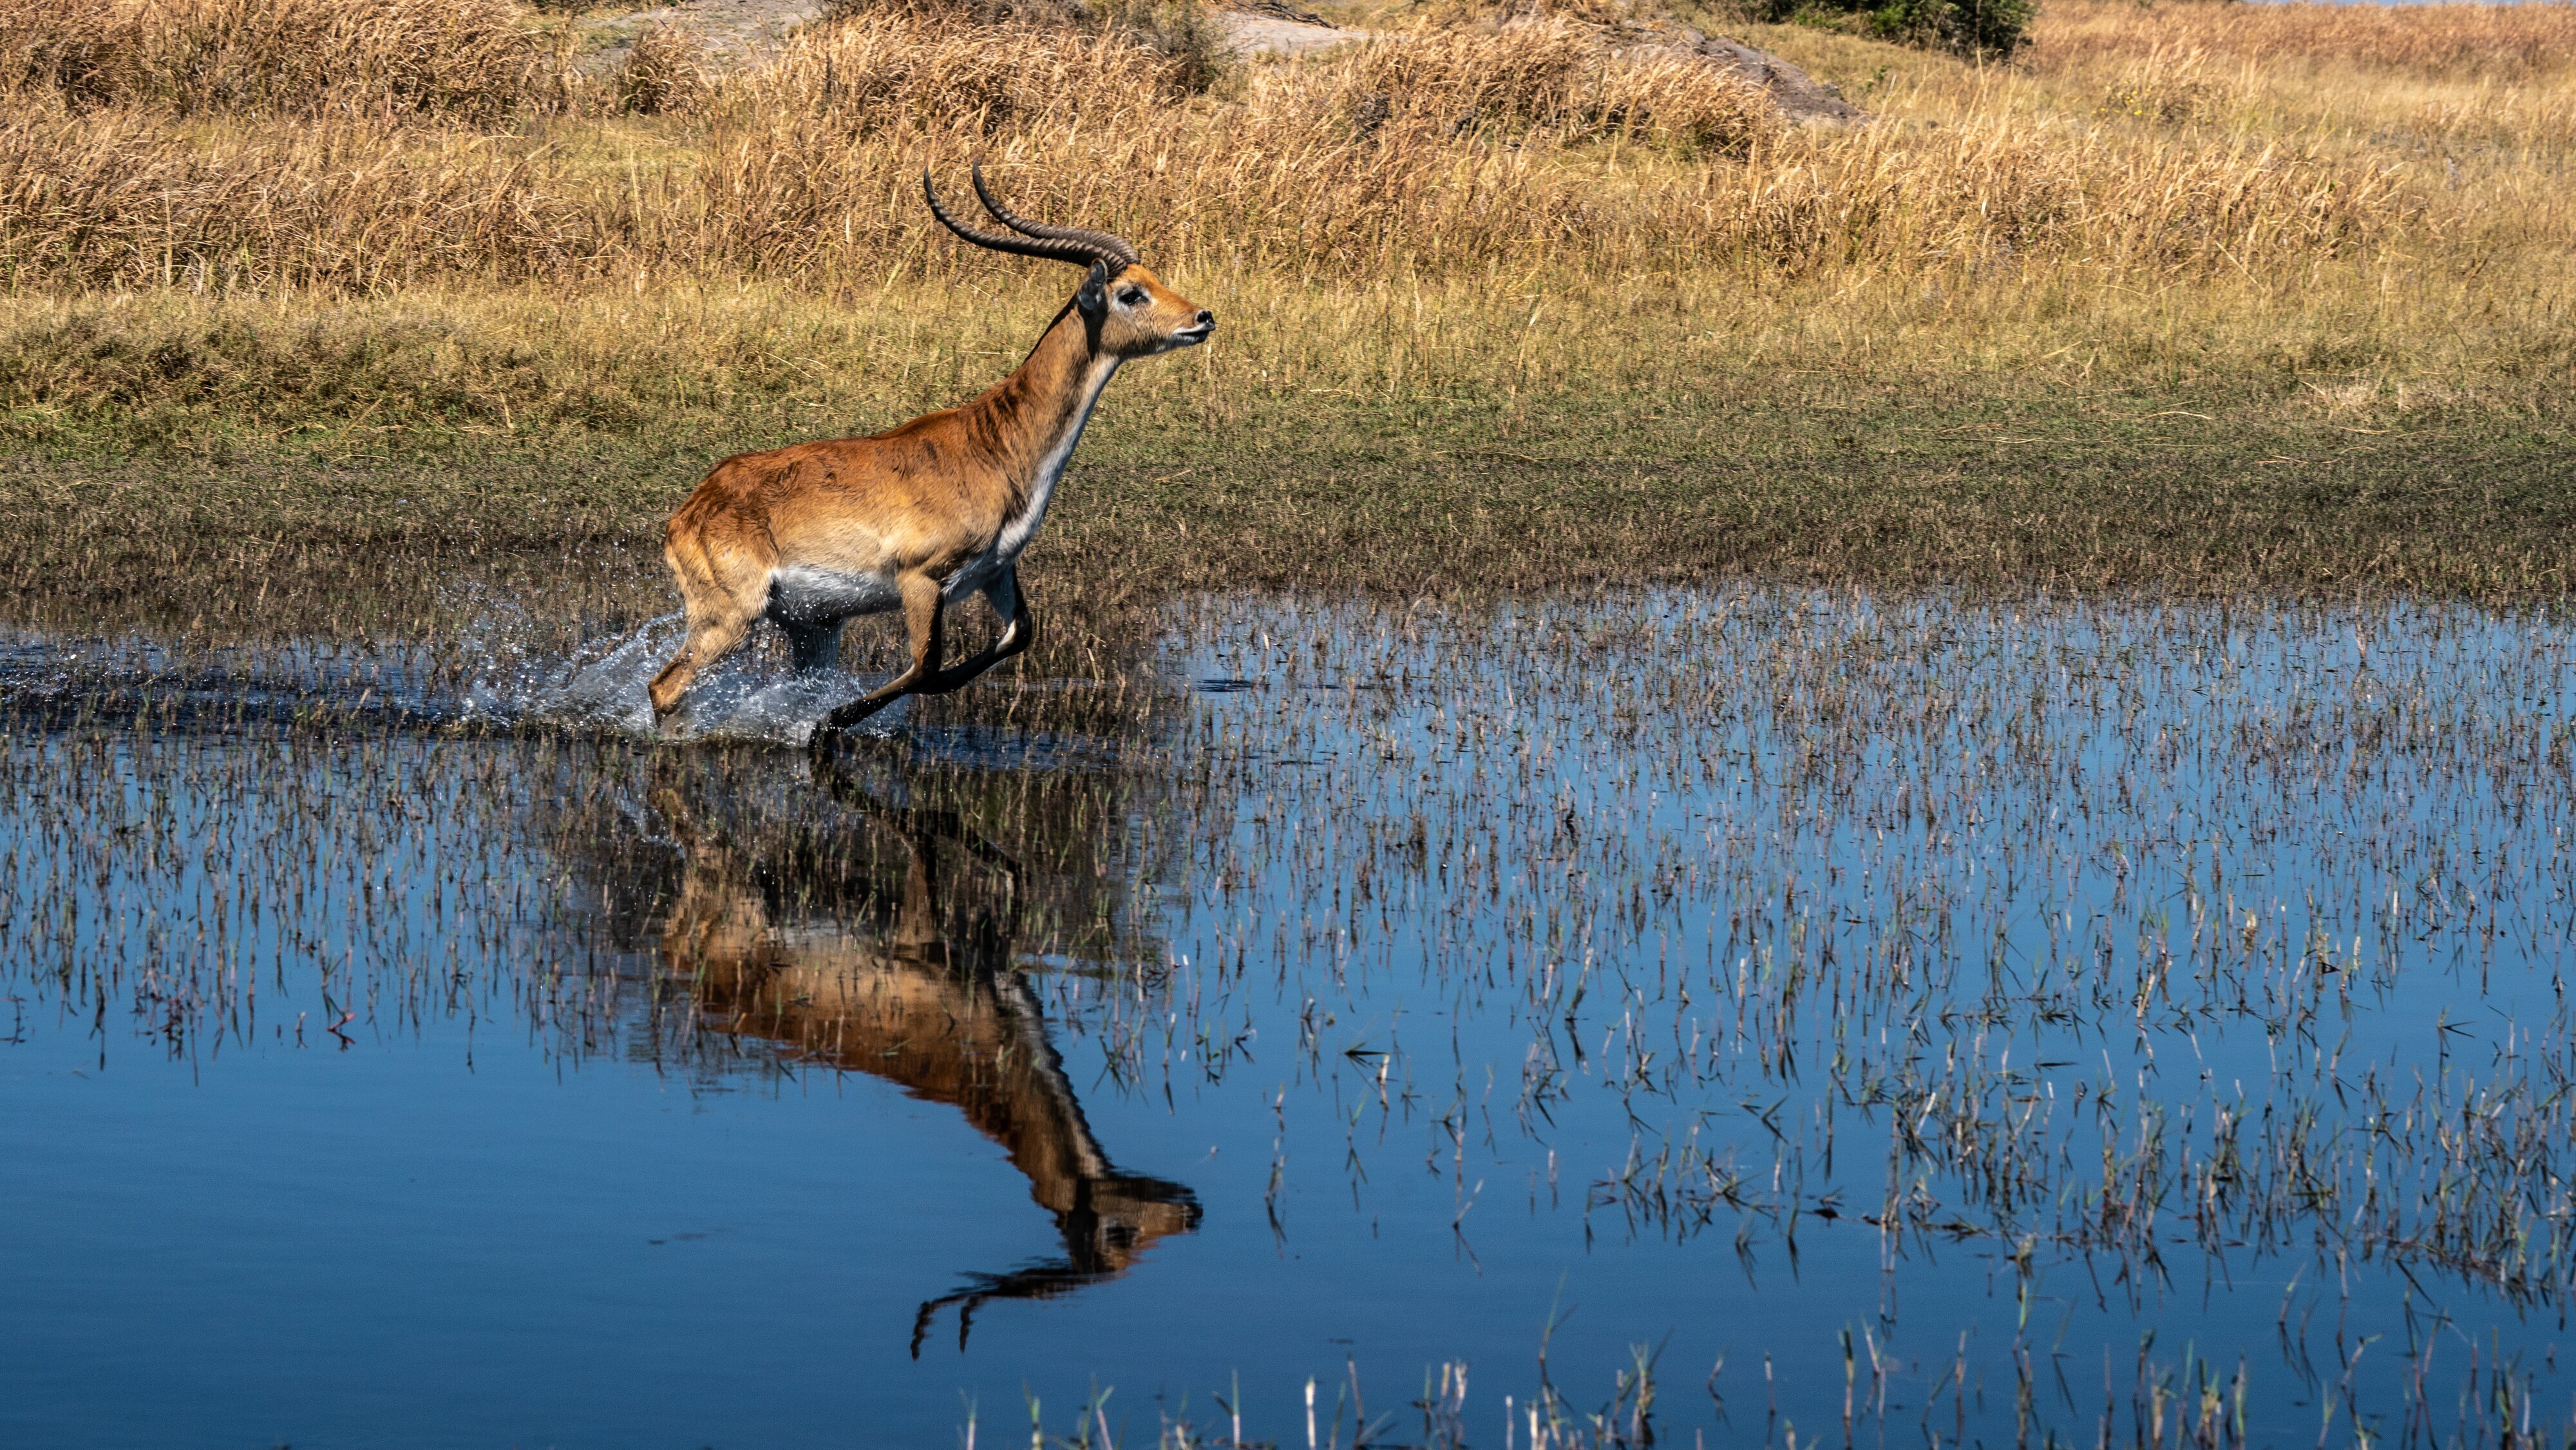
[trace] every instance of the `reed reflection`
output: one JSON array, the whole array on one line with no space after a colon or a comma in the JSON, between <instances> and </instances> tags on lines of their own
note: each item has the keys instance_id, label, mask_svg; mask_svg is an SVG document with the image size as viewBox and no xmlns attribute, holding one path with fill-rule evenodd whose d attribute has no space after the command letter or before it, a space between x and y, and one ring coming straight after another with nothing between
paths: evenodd
<instances>
[{"instance_id":1,"label":"reed reflection","mask_svg":"<svg viewBox=\"0 0 2576 1450\"><path fill-rule=\"evenodd\" d=\"M662 958L689 987L703 1028L785 1046L799 1059L890 1080L918 1098L954 1106L1027 1177L1032 1198L1055 1218L1064 1253L1003 1271L968 1273L962 1286L919 1306L911 1345L916 1358L940 1310L955 1305L962 1350L978 1308L989 1300L1050 1298L1125 1274L1159 1238L1194 1230L1202 1211L1187 1186L1118 1169L1091 1130L1022 965L1022 870L950 809L889 803L841 765L817 764L815 782L849 830L878 832L896 844L901 879L850 866L860 853L821 847L810 824L783 831L744 830L720 800L691 801L669 783L652 792L651 807L683 852L682 878L657 931Z\"/></svg>"}]
</instances>

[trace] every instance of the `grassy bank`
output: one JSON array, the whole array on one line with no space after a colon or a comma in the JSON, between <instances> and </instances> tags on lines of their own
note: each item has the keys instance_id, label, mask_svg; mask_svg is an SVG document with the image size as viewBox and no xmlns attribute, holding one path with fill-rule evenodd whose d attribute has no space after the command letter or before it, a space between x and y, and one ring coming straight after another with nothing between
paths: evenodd
<instances>
[{"instance_id":1,"label":"grassy bank","mask_svg":"<svg viewBox=\"0 0 2576 1450\"><path fill-rule=\"evenodd\" d=\"M1014 363L1072 280L938 243L914 199L914 167L985 151L1036 209L1128 230L1158 269L1224 319L1217 346L1133 370L1115 386L1030 566L1055 587L1115 595L1182 586L1522 587L1752 570L1883 581L2560 596L2576 556L2576 271L2569 263L2576 28L2552 6L2377 10L2057 4L2009 70L1803 27L1736 25L1879 113L1857 130L1782 127L1733 90L1578 23L1460 27L1195 82L1133 36L936 15L865 18L819 32L770 68L705 79L675 115L618 110L614 85L537 63L571 42L483 49L470 104L368 108L364 65L323 105L240 84L222 104L133 82L86 103L43 92L0 133L0 244L16 286L0 303L0 578L25 604L161 596L180 578L347 580L417 556L649 555L660 520L711 460L738 449L874 429L970 394Z\"/></svg>"}]
</instances>

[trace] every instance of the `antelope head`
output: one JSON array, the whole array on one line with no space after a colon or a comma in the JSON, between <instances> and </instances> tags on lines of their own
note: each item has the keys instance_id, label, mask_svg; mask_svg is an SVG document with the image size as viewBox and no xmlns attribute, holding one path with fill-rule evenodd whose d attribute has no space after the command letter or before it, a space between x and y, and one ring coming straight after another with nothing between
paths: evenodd
<instances>
[{"instance_id":1,"label":"antelope head","mask_svg":"<svg viewBox=\"0 0 2576 1450\"><path fill-rule=\"evenodd\" d=\"M958 237L977 246L1007 253L1064 261L1087 268L1087 274L1071 305L1083 315L1097 352L1123 359L1159 354L1205 342L1215 328L1213 313L1178 293L1142 265L1134 248L1127 241L1106 232L1033 223L1016 215L992 195L977 164L973 169L973 186L985 210L1019 236L984 231L959 221L943 205L925 167L924 194L936 218Z\"/></svg>"}]
</instances>

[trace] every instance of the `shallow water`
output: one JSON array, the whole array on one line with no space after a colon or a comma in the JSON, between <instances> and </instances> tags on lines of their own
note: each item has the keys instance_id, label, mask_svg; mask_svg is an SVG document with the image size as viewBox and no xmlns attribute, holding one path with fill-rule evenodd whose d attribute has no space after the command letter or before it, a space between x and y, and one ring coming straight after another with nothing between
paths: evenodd
<instances>
[{"instance_id":1,"label":"shallow water","mask_svg":"<svg viewBox=\"0 0 2576 1450\"><path fill-rule=\"evenodd\" d=\"M1502 1443L1541 1431L1709 1441L2308 1443L2487 1441L2576 1419L2576 1386L2555 1364L2576 1250L2570 1171L2570 630L2557 620L2416 607L2273 610L1734 590L1434 609L1297 601L1176 606L1127 668L1059 680L998 674L951 701L909 704L819 773L786 749L832 700L755 654L708 687L685 747L646 742L630 717L655 624L555 659L496 628L466 645L0 640L0 1003L1 1443L677 1445L925 1443L1046 1431L1148 1445L1170 1429L1305 1444L1311 1379L1316 1443Z\"/></svg>"}]
</instances>

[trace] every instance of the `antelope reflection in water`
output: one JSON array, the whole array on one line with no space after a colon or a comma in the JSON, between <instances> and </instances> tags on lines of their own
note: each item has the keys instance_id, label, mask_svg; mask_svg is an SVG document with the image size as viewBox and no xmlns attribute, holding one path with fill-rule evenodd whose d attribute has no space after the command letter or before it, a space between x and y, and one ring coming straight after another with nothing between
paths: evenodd
<instances>
[{"instance_id":1,"label":"antelope reflection in water","mask_svg":"<svg viewBox=\"0 0 2576 1450\"><path fill-rule=\"evenodd\" d=\"M892 830L909 856L898 898L890 900L871 876L854 903L879 926L824 911L831 892L807 894L790 857L752 863L736 852L718 825L695 818L675 791L657 790L652 803L680 841L686 858L678 896L659 927L661 952L691 983L704 1026L782 1044L807 1060L896 1082L917 1098L956 1106L1028 1178L1032 1197L1055 1217L1065 1254L1000 1273L970 1273L965 1287L921 1304L911 1340L915 1358L939 1310L957 1304L961 1351L977 1308L988 1300L1050 1298L1123 1275L1160 1237L1194 1230L1202 1210L1184 1185L1116 1169L1089 1126L1048 1033L1040 1002L1015 965L1021 894L1014 864L946 811L889 806L835 766L817 765L816 781L832 796ZM813 915L798 917L786 903L802 900Z\"/></svg>"}]
</instances>

